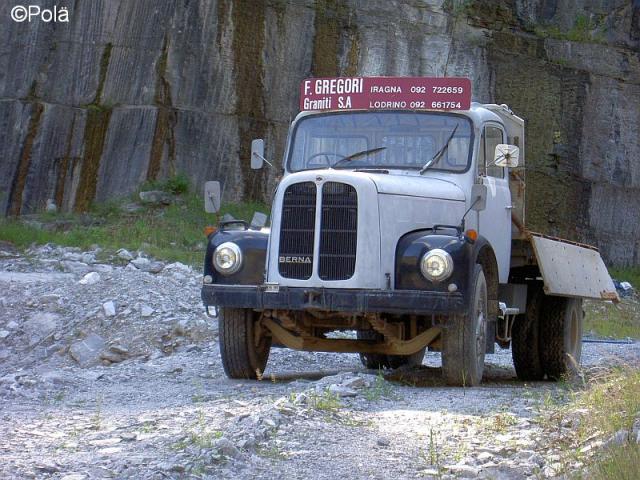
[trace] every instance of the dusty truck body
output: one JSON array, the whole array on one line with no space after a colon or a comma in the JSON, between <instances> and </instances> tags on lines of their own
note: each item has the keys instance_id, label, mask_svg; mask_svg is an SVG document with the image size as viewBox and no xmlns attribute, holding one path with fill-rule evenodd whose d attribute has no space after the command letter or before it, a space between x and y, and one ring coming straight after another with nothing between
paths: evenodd
<instances>
[{"instance_id":1,"label":"dusty truck body","mask_svg":"<svg viewBox=\"0 0 640 480\"><path fill-rule=\"evenodd\" d=\"M426 348L442 352L443 378L452 385L478 385L482 378L485 354L511 345L516 372L521 379L556 378L576 368L580 360L582 325L582 298L617 299L613 284L596 249L527 231L525 210L524 121L503 105L470 103L470 83L465 79L381 78L352 79L336 88L336 79L312 79L302 84L300 113L291 125L284 160L284 173L273 198L270 230L240 222L221 222L217 231L210 235L205 259L202 297L205 305L218 307L220 349L226 374L233 378L260 378L273 344L301 350L358 353L367 368L388 368L421 363ZM219 204L219 184L211 181L205 190L205 201L214 212ZM252 145L252 167L262 168L263 146L261 139ZM333 331L356 331L355 338L334 338Z\"/></svg>"}]
</instances>

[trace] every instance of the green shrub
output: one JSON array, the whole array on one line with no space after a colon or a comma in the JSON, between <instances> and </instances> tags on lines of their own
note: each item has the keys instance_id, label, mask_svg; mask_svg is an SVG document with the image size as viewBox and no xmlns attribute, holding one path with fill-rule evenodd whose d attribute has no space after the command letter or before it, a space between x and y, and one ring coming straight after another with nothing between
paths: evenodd
<instances>
[{"instance_id":1,"label":"green shrub","mask_svg":"<svg viewBox=\"0 0 640 480\"><path fill-rule=\"evenodd\" d=\"M183 174L178 174L171 177L166 180L163 185L163 190L176 195L187 194L190 188L190 183L188 178Z\"/></svg>"},{"instance_id":2,"label":"green shrub","mask_svg":"<svg viewBox=\"0 0 640 480\"><path fill-rule=\"evenodd\" d=\"M190 190L190 182L187 176L181 173L179 173L163 180L148 180L141 185L139 191L160 190L177 195L187 194Z\"/></svg>"}]
</instances>

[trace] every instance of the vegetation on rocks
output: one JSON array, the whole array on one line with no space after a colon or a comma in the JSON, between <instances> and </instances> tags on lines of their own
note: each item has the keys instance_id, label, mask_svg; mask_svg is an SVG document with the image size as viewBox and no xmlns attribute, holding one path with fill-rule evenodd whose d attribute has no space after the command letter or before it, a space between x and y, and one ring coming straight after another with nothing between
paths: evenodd
<instances>
[{"instance_id":1,"label":"vegetation on rocks","mask_svg":"<svg viewBox=\"0 0 640 480\"><path fill-rule=\"evenodd\" d=\"M64 246L74 246L87 249L96 244L108 250L123 248L134 250L140 249L161 260L178 261L195 266L201 265L207 239L203 232L204 226L217 224L216 216L204 212L202 196L190 192L189 184L184 176L178 175L164 181L145 184L142 189L161 190L174 195L171 205L146 205L138 203L138 196L93 205L87 214L46 213L0 220L0 240L11 242L19 247L26 247L33 243L39 244L52 243ZM246 202L222 205L220 215L229 214L239 219L250 221L255 211L269 212L264 204Z\"/></svg>"},{"instance_id":2,"label":"vegetation on rocks","mask_svg":"<svg viewBox=\"0 0 640 480\"><path fill-rule=\"evenodd\" d=\"M585 467L574 478L590 478L613 480L634 479L640 469L640 406L640 369L636 364L608 369L595 368L583 374L584 386L579 388L568 385L564 396L543 415L543 422L550 438L554 439L563 451L564 462L568 470L578 462Z\"/></svg>"},{"instance_id":3,"label":"vegetation on rocks","mask_svg":"<svg viewBox=\"0 0 640 480\"><path fill-rule=\"evenodd\" d=\"M535 34L542 37L549 37L554 39L585 43L607 43L604 34L604 27L600 21L595 21L591 18L585 15L578 15L572 28L565 31L554 25L536 25L531 27Z\"/></svg>"},{"instance_id":4,"label":"vegetation on rocks","mask_svg":"<svg viewBox=\"0 0 640 480\"><path fill-rule=\"evenodd\" d=\"M610 273L612 277L621 282L628 282L633 286L633 290L626 296L622 297L621 302L617 304L597 302L585 302L585 322L584 329L585 333L607 338L622 339L631 338L640 340L640 267L624 268L611 269Z\"/></svg>"},{"instance_id":5,"label":"vegetation on rocks","mask_svg":"<svg viewBox=\"0 0 640 480\"><path fill-rule=\"evenodd\" d=\"M621 303L617 304L597 302L587 302L585 305L585 319L584 332L599 337L618 339L625 339L629 338L636 339L640 338L640 302L631 298L623 298Z\"/></svg>"}]
</instances>

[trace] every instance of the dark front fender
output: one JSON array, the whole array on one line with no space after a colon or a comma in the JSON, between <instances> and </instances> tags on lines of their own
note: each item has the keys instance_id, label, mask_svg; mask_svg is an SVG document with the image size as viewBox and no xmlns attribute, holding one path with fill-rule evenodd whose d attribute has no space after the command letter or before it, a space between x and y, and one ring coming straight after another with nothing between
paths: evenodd
<instances>
[{"instance_id":1,"label":"dark front fender","mask_svg":"<svg viewBox=\"0 0 640 480\"><path fill-rule=\"evenodd\" d=\"M442 292L449 292L450 285L455 284L456 291L464 293L468 290L469 274L469 267L472 262L474 246L462 237L435 233L430 230L409 233L401 238L397 245L396 256L395 288L399 290L426 290ZM442 282L431 282L422 275L420 268L420 261L424 254L431 250L436 248L444 250L450 254L454 263L453 274Z\"/></svg>"},{"instance_id":2,"label":"dark front fender","mask_svg":"<svg viewBox=\"0 0 640 480\"><path fill-rule=\"evenodd\" d=\"M223 230L210 235L204 262L204 275L210 275L215 283L231 285L255 285L264 283L266 265L266 256L269 234L265 232L254 230ZM226 242L235 242L242 251L243 262L239 271L231 275L222 275L215 270L212 263L213 253L218 246Z\"/></svg>"},{"instance_id":3,"label":"dark front fender","mask_svg":"<svg viewBox=\"0 0 640 480\"><path fill-rule=\"evenodd\" d=\"M473 242L468 241L462 236L435 233L431 230L423 230L410 233L402 237L398 243L396 253L395 288L399 290L426 290L440 292L450 292L450 285L455 284L455 291L461 293L464 298L468 299L469 285L472 280L475 266L478 261L478 255L483 248L492 248L484 237L480 236ZM420 270L420 261L424 254L435 248L443 249L450 254L454 263L453 274L442 282L431 282L424 277Z\"/></svg>"}]
</instances>

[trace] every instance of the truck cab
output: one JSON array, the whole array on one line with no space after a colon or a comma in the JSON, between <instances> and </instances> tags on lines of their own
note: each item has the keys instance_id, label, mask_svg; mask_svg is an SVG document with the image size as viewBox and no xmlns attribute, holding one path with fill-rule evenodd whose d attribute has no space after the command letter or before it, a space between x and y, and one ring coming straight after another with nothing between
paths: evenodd
<instances>
[{"instance_id":1,"label":"truck cab","mask_svg":"<svg viewBox=\"0 0 640 480\"><path fill-rule=\"evenodd\" d=\"M205 305L218 307L221 360L230 378L261 378L272 344L303 350L359 353L364 366L377 369L420 364L426 348L442 352L443 377L451 385L478 385L482 378L485 354L493 351L496 342L507 348L515 332L520 347L516 364L540 363L533 374L523 366L521 378L564 373L578 354L582 315L575 301L562 303L562 315L571 317L561 331L572 330L574 337L560 346L561 365L552 372L541 364L541 321L527 314L527 307L547 296L540 280L541 273L525 226L523 149L525 122L503 105L471 103L466 110L428 110L402 108L302 111L291 124L283 162L284 173L273 198L270 229L253 226L238 221L222 222L210 237L205 258L202 297ZM262 169L264 157L263 141L253 141L252 167ZM209 204L219 204L219 185L212 184L205 194ZM333 338L332 331L355 331L355 338Z\"/></svg>"}]
</instances>

